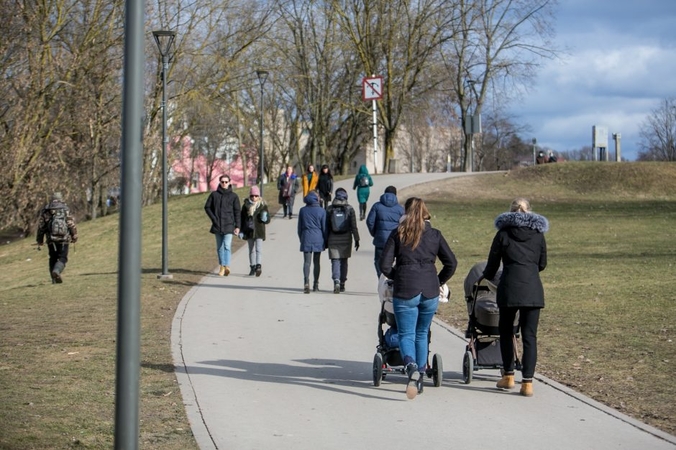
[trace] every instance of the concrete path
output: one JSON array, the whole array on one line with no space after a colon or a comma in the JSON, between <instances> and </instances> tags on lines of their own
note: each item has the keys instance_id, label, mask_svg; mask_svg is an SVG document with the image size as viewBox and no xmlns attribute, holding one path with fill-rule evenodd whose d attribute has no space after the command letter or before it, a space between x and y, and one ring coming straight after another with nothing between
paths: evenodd
<instances>
[{"instance_id":1,"label":"concrete path","mask_svg":"<svg viewBox=\"0 0 676 450\"><path fill-rule=\"evenodd\" d=\"M405 399L405 377L392 373L378 388L372 385L372 363L376 348L379 307L371 241L364 222L359 222L361 249L350 259L346 293L333 295L328 256L323 254L319 293L303 294L302 257L296 232L297 220L282 219L280 212L268 227L268 238L264 244L263 274L260 278L248 277L248 255L245 247L233 255L230 277L207 276L185 296L176 313L172 333L174 363L191 426L201 449L260 450L308 449L439 448L598 449L676 449L676 438L621 414L548 379L536 375L534 398L520 397L517 389L508 393L494 389L498 371L484 370L475 372L473 382L466 386L462 380L462 360L466 343L459 332L435 320L430 350L443 360L443 383L437 389L427 379L424 392L412 401ZM457 174L376 175L368 208L377 200L387 184L400 188ZM356 196L350 180L337 183L349 191L349 203L357 207ZM303 206L298 196L294 215Z\"/></svg>"}]
</instances>

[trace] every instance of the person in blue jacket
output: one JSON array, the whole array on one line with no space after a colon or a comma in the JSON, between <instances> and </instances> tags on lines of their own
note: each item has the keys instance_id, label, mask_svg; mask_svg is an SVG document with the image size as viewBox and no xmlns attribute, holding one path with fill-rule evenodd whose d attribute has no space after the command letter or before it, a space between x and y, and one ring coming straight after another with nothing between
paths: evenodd
<instances>
[{"instance_id":1,"label":"person in blue jacket","mask_svg":"<svg viewBox=\"0 0 676 450\"><path fill-rule=\"evenodd\" d=\"M310 293L309 282L310 264L313 263L313 290L318 292L318 283L320 272L320 256L322 251L326 248L327 236L326 212L320 204L318 196L315 191L311 191L304 199L306 205L300 209L298 216L298 222L297 231L300 241L300 251L303 252L304 260L303 270L304 278L304 293Z\"/></svg>"},{"instance_id":2,"label":"person in blue jacket","mask_svg":"<svg viewBox=\"0 0 676 450\"><path fill-rule=\"evenodd\" d=\"M360 220L364 220L366 215L367 203L370 193L370 187L373 186L373 181L366 166L362 164L359 169L359 170L354 179L353 188L357 190L357 197L359 205Z\"/></svg>"},{"instance_id":3,"label":"person in blue jacket","mask_svg":"<svg viewBox=\"0 0 676 450\"><path fill-rule=\"evenodd\" d=\"M398 203L396 186L388 186L380 197L380 201L375 203L369 212L366 222L369 232L373 238L373 244L375 248L374 263L378 279L381 273L379 265L379 260L386 242L392 231L398 227L401 216L404 214L404 208Z\"/></svg>"}]
</instances>

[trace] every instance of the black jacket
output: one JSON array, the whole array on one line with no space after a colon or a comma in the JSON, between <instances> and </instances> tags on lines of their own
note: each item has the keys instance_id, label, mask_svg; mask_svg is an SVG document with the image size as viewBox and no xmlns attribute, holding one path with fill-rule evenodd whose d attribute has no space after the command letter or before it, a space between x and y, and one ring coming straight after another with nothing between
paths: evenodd
<instances>
[{"instance_id":1,"label":"black jacket","mask_svg":"<svg viewBox=\"0 0 676 450\"><path fill-rule=\"evenodd\" d=\"M216 191L211 192L205 204L204 208L212 223L210 232L214 234L232 234L235 228L240 228L241 218L241 210L239 198L232 190L230 185L226 190L219 186Z\"/></svg>"},{"instance_id":2,"label":"black jacket","mask_svg":"<svg viewBox=\"0 0 676 450\"><path fill-rule=\"evenodd\" d=\"M415 250L401 244L397 230L393 231L385 244L379 264L383 274L394 281L393 290L393 297L404 299L409 299L421 294L427 298L439 297L439 287L451 278L457 267L457 260L440 231L431 227L430 223L426 221L426 226L418 246ZM442 270L437 274L435 263L437 256L443 265Z\"/></svg>"},{"instance_id":3,"label":"black jacket","mask_svg":"<svg viewBox=\"0 0 676 450\"><path fill-rule=\"evenodd\" d=\"M485 278L492 279L498 270L502 260L503 269L497 291L497 302L499 307L544 307L544 290L538 273L546 268L547 262L547 253L544 233L548 230L549 226L547 219L541 215L530 213L509 212L501 214L495 219L495 226L499 230L494 237L483 274Z\"/></svg>"}]
</instances>

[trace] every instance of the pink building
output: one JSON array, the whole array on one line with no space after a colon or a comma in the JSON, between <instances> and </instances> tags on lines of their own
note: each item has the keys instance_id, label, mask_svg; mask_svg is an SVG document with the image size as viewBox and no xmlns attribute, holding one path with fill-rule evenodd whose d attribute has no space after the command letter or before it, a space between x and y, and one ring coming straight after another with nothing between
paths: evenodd
<instances>
[{"instance_id":1,"label":"pink building","mask_svg":"<svg viewBox=\"0 0 676 450\"><path fill-rule=\"evenodd\" d=\"M241 154L233 152L229 156L225 151L219 152L213 157L209 157L203 153L194 151L191 137L186 137L181 140L180 158L173 161L171 165L170 177L174 190L184 194L208 192L215 190L218 186L218 178L223 174L229 175L234 188L245 186L244 167ZM247 157L247 185L254 185L257 179L257 149L250 149L246 151ZM206 183L209 176L210 182Z\"/></svg>"}]
</instances>

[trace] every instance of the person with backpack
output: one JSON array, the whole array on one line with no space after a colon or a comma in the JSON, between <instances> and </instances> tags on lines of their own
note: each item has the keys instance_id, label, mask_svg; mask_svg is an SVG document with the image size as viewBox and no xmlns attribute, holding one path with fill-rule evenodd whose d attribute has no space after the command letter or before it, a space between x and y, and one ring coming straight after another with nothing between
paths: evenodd
<instances>
[{"instance_id":1,"label":"person with backpack","mask_svg":"<svg viewBox=\"0 0 676 450\"><path fill-rule=\"evenodd\" d=\"M334 282L334 288L333 292L337 294L345 291L345 283L347 278L348 266L348 260L351 256L352 241L354 237L354 247L356 252L358 250L360 241L356 218L356 214L353 208L347 203L348 195L346 190L342 188L338 188L335 193L335 198L327 210L327 227L328 233L327 246L332 269L332 278Z\"/></svg>"},{"instance_id":2,"label":"person with backpack","mask_svg":"<svg viewBox=\"0 0 676 450\"><path fill-rule=\"evenodd\" d=\"M252 186L249 193L249 198L244 200L241 215L241 227L240 236L247 240L249 251L250 270L249 275L259 277L262 272L262 244L266 237L266 226L270 221L268 206L264 199L260 195L260 189L256 186Z\"/></svg>"},{"instance_id":3,"label":"person with backpack","mask_svg":"<svg viewBox=\"0 0 676 450\"><path fill-rule=\"evenodd\" d=\"M319 175L317 186L317 190L319 194L324 207L326 210L330 206L333 189L333 177L330 170L329 166L325 164L321 168Z\"/></svg>"},{"instance_id":4,"label":"person with backpack","mask_svg":"<svg viewBox=\"0 0 676 450\"><path fill-rule=\"evenodd\" d=\"M379 201L374 204L369 212L366 222L370 234L373 238L373 244L375 248L374 261L377 276L380 277L381 273L379 265L379 260L386 242L392 231L398 227L400 219L404 213L404 208L398 203L396 186L388 186L385 190Z\"/></svg>"},{"instance_id":5,"label":"person with backpack","mask_svg":"<svg viewBox=\"0 0 676 450\"><path fill-rule=\"evenodd\" d=\"M50 203L44 207L40 214L37 230L36 242L39 250L44 243L46 237L46 241L49 251L49 271L52 283L62 283L62 275L68 260L69 243L76 243L78 239L78 235L76 225L67 205L63 201L61 193L55 192Z\"/></svg>"},{"instance_id":6,"label":"person with backpack","mask_svg":"<svg viewBox=\"0 0 676 450\"><path fill-rule=\"evenodd\" d=\"M320 272L320 255L326 247L327 234L326 219L326 212L319 203L319 197L315 191L311 191L304 199L306 205L299 210L297 232L300 242L300 251L303 252L304 260L303 270L304 280L304 293L309 294L310 290L309 283L310 265L313 264L313 272L314 278L313 287L313 291L318 291L318 283Z\"/></svg>"},{"instance_id":7,"label":"person with backpack","mask_svg":"<svg viewBox=\"0 0 676 450\"><path fill-rule=\"evenodd\" d=\"M359 205L360 220L364 220L366 215L367 203L370 193L370 187L373 186L373 182L366 166L362 164L359 169L359 170L354 179L353 188L357 190L357 197Z\"/></svg>"}]
</instances>

